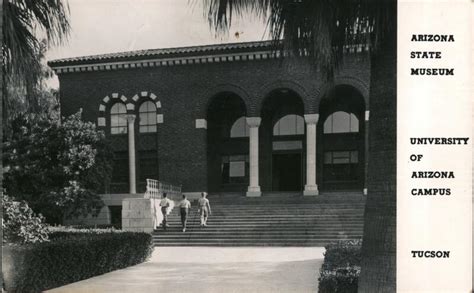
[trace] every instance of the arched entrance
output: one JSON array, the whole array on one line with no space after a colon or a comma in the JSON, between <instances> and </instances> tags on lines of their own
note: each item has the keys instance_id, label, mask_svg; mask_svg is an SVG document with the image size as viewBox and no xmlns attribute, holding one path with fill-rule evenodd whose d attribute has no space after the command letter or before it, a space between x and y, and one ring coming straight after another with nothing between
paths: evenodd
<instances>
[{"instance_id":1,"label":"arched entrance","mask_svg":"<svg viewBox=\"0 0 474 293\"><path fill-rule=\"evenodd\" d=\"M261 172L262 184L262 188L266 191L302 191L304 186L305 164L305 125L303 116L304 110L304 105L299 96L291 90L283 89L272 91L263 102L261 114L262 122L260 134L262 138L261 149L261 159L262 169L266 172Z\"/></svg>"},{"instance_id":2,"label":"arched entrance","mask_svg":"<svg viewBox=\"0 0 474 293\"><path fill-rule=\"evenodd\" d=\"M248 136L249 130L245 120L246 112L246 107L244 102L240 97L233 93L229 92L224 92L213 97L207 109L207 149L208 171L208 186L209 192L221 192L246 191L249 184L249 141Z\"/></svg>"},{"instance_id":3,"label":"arched entrance","mask_svg":"<svg viewBox=\"0 0 474 293\"><path fill-rule=\"evenodd\" d=\"M327 190L362 190L364 186L365 151L364 134L365 136L364 117L365 103L361 94L354 87L343 85L339 85L332 89L321 102L320 109L320 123L318 123L318 150L319 164L318 181L322 189Z\"/></svg>"}]
</instances>

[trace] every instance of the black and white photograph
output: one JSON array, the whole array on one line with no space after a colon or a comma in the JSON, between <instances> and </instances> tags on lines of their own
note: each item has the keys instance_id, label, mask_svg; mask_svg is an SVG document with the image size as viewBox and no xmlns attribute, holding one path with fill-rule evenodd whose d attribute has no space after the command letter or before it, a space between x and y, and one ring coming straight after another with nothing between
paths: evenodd
<instances>
[{"instance_id":1,"label":"black and white photograph","mask_svg":"<svg viewBox=\"0 0 474 293\"><path fill-rule=\"evenodd\" d=\"M397 292L397 187L397 29L397 0L318 1L314 0L4 0L3 5L2 193L3 209L2 279L3 292L170 292Z\"/></svg>"}]
</instances>

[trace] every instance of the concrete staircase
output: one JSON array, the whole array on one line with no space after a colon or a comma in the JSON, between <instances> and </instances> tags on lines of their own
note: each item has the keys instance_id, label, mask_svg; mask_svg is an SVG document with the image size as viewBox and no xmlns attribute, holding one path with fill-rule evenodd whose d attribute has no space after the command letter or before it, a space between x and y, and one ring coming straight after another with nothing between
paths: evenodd
<instances>
[{"instance_id":1,"label":"concrete staircase","mask_svg":"<svg viewBox=\"0 0 474 293\"><path fill-rule=\"evenodd\" d=\"M300 194L282 193L266 193L258 198L247 198L239 194L208 195L212 209L212 214L208 221L208 226L201 229L199 215L197 211L197 204L193 201L191 213L188 217L188 228L184 234L181 230L179 209L175 208L168 218L170 226L166 231L156 230L153 235L155 246L323 246L331 242L344 239L356 239L362 237L365 199L361 193L349 192L331 192L315 197L304 197Z\"/></svg>"}]
</instances>

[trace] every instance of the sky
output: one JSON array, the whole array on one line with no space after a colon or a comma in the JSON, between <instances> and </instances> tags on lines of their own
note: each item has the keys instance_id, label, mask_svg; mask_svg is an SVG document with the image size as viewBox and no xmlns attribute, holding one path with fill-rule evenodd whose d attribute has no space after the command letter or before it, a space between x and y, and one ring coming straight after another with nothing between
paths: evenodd
<instances>
[{"instance_id":1,"label":"sky","mask_svg":"<svg viewBox=\"0 0 474 293\"><path fill-rule=\"evenodd\" d=\"M71 31L68 41L64 45L49 49L45 56L47 61L63 58L90 55L146 49L166 48L221 43L258 41L265 39L265 24L263 20L254 16L238 17L234 18L228 34L224 36L217 36L208 23L201 0L63 0L69 3ZM47 84L54 89L59 87L58 79L54 77Z\"/></svg>"},{"instance_id":2,"label":"sky","mask_svg":"<svg viewBox=\"0 0 474 293\"><path fill-rule=\"evenodd\" d=\"M264 21L255 17L236 18L228 35L217 37L207 22L201 0L68 0L70 9L71 35L66 45L50 49L47 54L47 60L69 57L145 49L174 47L233 42L241 42L262 40L265 32ZM234 36L237 31L240 37Z\"/></svg>"},{"instance_id":3,"label":"sky","mask_svg":"<svg viewBox=\"0 0 474 293\"><path fill-rule=\"evenodd\" d=\"M67 43L63 46L52 48L46 54L46 61L62 58L146 49L164 48L221 43L257 41L265 38L265 26L264 21L253 16L247 16L243 18L234 18L228 35L217 37L209 26L204 11L202 0L63 0L69 2L70 12L71 33ZM52 87L57 88L59 83L54 77L48 84ZM474 0L471 6L474 16ZM238 32L239 38L234 34Z\"/></svg>"}]
</instances>

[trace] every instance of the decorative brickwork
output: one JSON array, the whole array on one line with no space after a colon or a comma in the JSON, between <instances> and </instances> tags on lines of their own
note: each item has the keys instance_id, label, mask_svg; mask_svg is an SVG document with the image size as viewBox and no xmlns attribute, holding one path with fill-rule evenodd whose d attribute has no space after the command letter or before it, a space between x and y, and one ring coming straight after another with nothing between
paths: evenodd
<instances>
[{"instance_id":1,"label":"decorative brickwork","mask_svg":"<svg viewBox=\"0 0 474 293\"><path fill-rule=\"evenodd\" d=\"M152 56L158 60L149 61L150 56L120 55L107 60L108 64L95 64L99 59L78 58L49 63L58 71L60 83L61 109L63 115L73 114L82 106L85 120L97 122L99 126L107 128L109 124L108 112L113 102L125 97L128 111L136 113L143 98L154 101L157 107L157 133L149 134L152 138L135 131L136 135L138 158L143 150L153 151L156 158L156 167L157 179L182 185L184 192L208 191L208 138L209 128L205 129L202 123L196 124L196 119L208 119L208 108L211 100L215 97L221 97L228 93L236 94L244 101L247 117L260 117L264 100L275 90L288 90L297 94L302 100L305 114L318 113L321 100L331 88L342 82L358 90L365 98L369 84L369 71L370 63L367 52L347 53L335 83L328 84L320 73L302 60L289 58L281 59L260 52L263 47L250 45L234 46L217 45L206 51L206 57L201 49L194 53L186 53L186 62L177 57L165 59L161 51ZM126 140L114 137L115 143L126 143L121 146L113 146L118 150L127 151ZM261 161L260 177L270 174L263 166L271 165ZM269 180L260 179L263 191L271 188ZM119 62L131 62L126 68L112 63ZM79 71L73 66L92 67L86 71ZM140 177L141 167L138 159L137 177ZM270 160L271 156L261 156L260 160ZM137 192L140 192L140 178L137 182Z\"/></svg>"}]
</instances>

